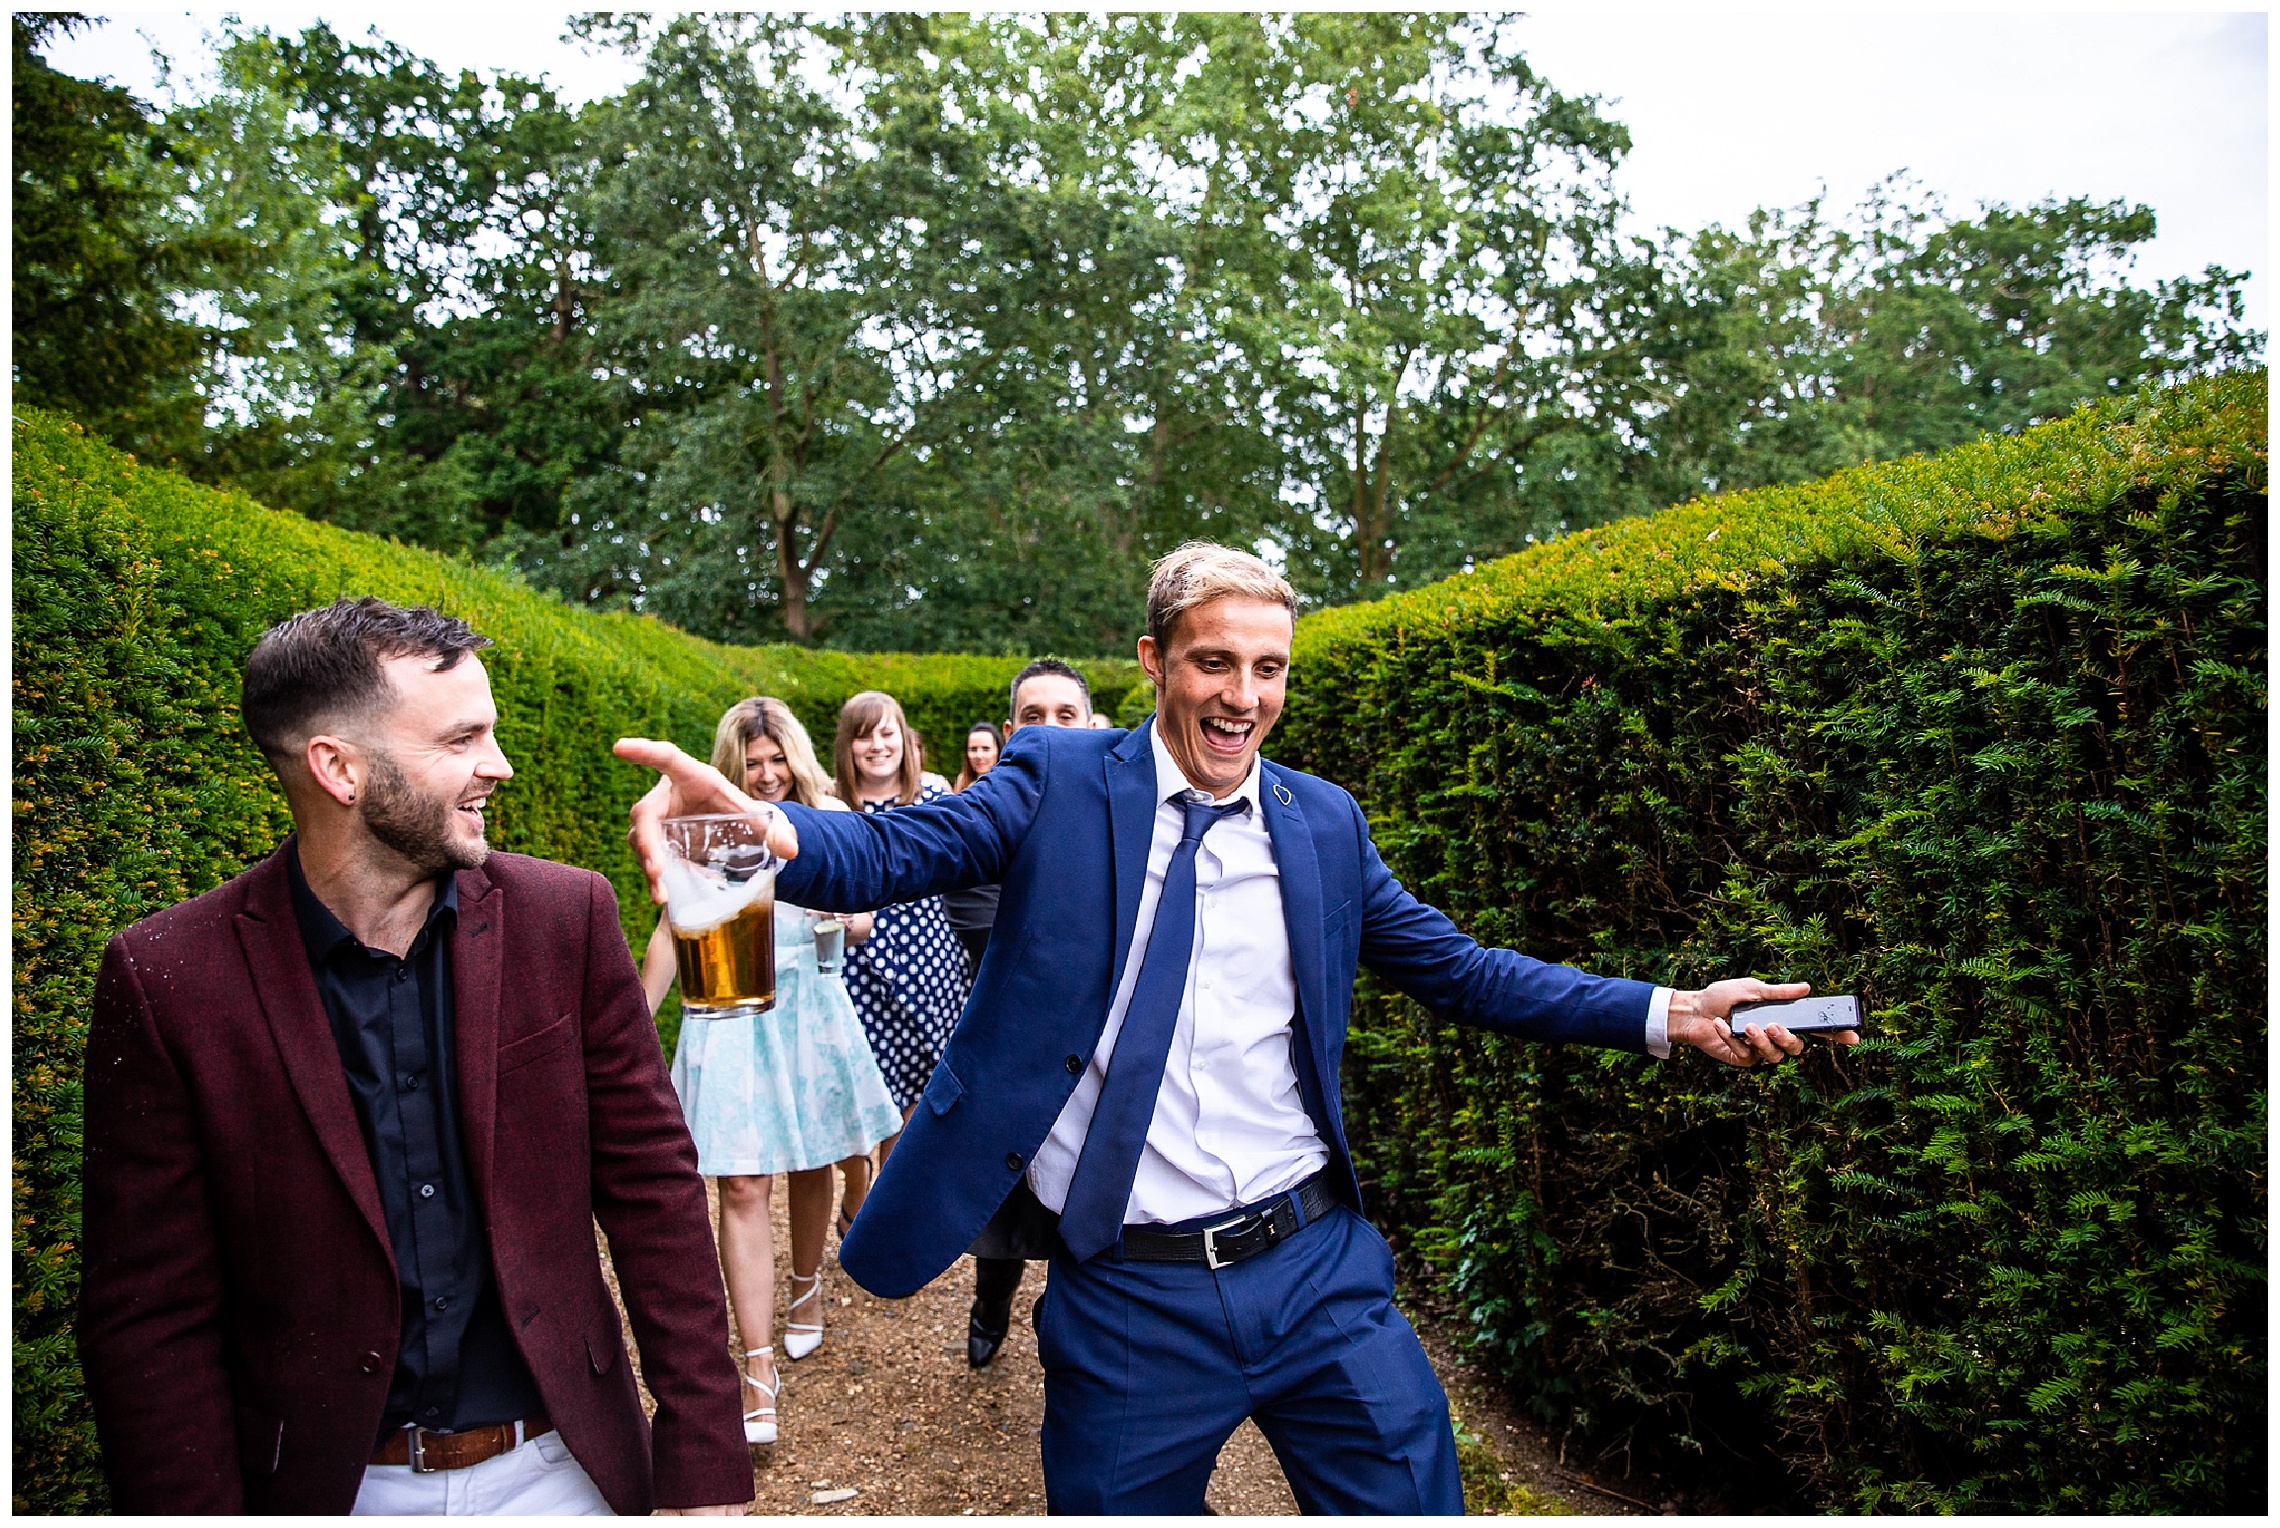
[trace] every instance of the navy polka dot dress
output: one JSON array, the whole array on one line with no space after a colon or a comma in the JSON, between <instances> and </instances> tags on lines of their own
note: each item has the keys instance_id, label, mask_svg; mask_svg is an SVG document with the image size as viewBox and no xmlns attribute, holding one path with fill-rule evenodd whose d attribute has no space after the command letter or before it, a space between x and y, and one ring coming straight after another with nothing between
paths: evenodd
<instances>
[{"instance_id":1,"label":"navy polka dot dress","mask_svg":"<svg viewBox=\"0 0 2280 1528\"><path fill-rule=\"evenodd\" d=\"M898 1108L908 1110L919 1098L963 1009L972 979L966 951L950 926L939 896L877 910L870 938L845 953L843 968L846 985L880 1071ZM950 793L930 779L920 790L917 802L933 801ZM872 813L892 810L894 803L862 802L859 809Z\"/></svg>"}]
</instances>

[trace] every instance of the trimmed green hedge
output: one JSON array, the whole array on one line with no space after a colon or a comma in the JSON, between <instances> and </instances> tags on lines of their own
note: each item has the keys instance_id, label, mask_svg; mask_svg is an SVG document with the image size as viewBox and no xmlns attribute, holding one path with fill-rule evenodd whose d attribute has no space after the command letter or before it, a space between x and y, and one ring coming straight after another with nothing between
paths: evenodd
<instances>
[{"instance_id":1,"label":"trimmed green hedge","mask_svg":"<svg viewBox=\"0 0 2280 1528\"><path fill-rule=\"evenodd\" d=\"M348 593L430 604L465 617L499 644L484 654L501 714L500 741L517 771L490 811L495 845L600 869L615 882L631 937L645 937L651 914L623 840L625 809L648 782L607 752L618 734L666 736L703 755L721 709L748 693L773 693L795 706L827 755L836 709L849 693L874 686L895 693L949 774L971 720L1000 718L1018 658L864 655L704 643L647 618L579 611L508 576L308 521L144 467L57 417L27 411L14 422L14 1143L15 1149L14 1506L32 1512L99 1510L105 1499L69 1326L76 1297L81 1058L94 971L109 934L156 909L215 886L273 848L290 824L270 771L242 733L235 708L241 660L257 635L277 618ZM1135 662L1082 661L1111 710L1140 680Z\"/></svg>"},{"instance_id":2,"label":"trimmed green hedge","mask_svg":"<svg viewBox=\"0 0 2280 1528\"><path fill-rule=\"evenodd\" d=\"M1305 620L1278 754L1354 787L1397 874L1487 938L1608 972L1689 985L1737 972L1802 978L1865 1000L1868 1042L1769 1072L1523 1044L1433 1026L1412 1004L1372 992L1358 1007L1345 1090L1376 1201L1520 1396L1543 1416L1735 1505L1889 1510L2262 1511L2266 1468L2266 383L2257 371L2091 410L2016 438L1702 503L1579 535L1426 590Z\"/></svg>"}]
</instances>

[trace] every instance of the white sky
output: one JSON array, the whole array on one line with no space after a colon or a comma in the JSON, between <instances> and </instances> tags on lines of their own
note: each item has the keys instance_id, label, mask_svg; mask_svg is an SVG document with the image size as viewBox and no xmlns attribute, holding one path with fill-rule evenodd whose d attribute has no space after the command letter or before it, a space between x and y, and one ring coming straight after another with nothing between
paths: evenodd
<instances>
[{"instance_id":1,"label":"white sky","mask_svg":"<svg viewBox=\"0 0 2280 1528\"><path fill-rule=\"evenodd\" d=\"M2161 234L2139 259L2137 281L2197 273L2211 263L2252 271L2249 322L2268 326L2268 27L2265 13L2044 9L1939 13L1827 3L1789 11L1541 5L1520 33L1540 72L1561 91L1604 96L1608 114L1630 127L1635 149L1617 175L1641 228L1738 224L1757 206L1792 206L1825 187L1834 208L1850 208L1876 179L1905 168L1961 213L1986 200L2021 205L2049 196L2127 197L2157 210ZM626 59L561 41L564 12L473 5L238 10L246 21L294 31L320 16L351 36L376 23L389 38L444 65L545 73L574 102L619 89L632 75ZM194 80L211 57L201 40L223 11L104 11L111 21L49 51L57 67L150 92L152 41Z\"/></svg>"}]
</instances>

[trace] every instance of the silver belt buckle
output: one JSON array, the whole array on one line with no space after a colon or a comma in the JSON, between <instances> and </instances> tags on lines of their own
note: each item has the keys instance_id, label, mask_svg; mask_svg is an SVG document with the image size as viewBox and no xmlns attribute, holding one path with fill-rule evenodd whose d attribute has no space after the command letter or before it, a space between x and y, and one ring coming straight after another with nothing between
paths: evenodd
<instances>
[{"instance_id":1,"label":"silver belt buckle","mask_svg":"<svg viewBox=\"0 0 2280 1528\"><path fill-rule=\"evenodd\" d=\"M427 1430L415 1424L408 1427L408 1449L410 1469L416 1473L435 1473L439 1471L425 1462L424 1449L424 1435Z\"/></svg>"},{"instance_id":2,"label":"silver belt buckle","mask_svg":"<svg viewBox=\"0 0 2280 1528\"><path fill-rule=\"evenodd\" d=\"M1255 1217L1250 1214L1242 1214L1217 1226L1206 1228L1201 1232L1207 1266L1215 1271L1228 1264L1221 1261L1216 1250L1215 1238L1217 1234L1230 1230Z\"/></svg>"}]
</instances>

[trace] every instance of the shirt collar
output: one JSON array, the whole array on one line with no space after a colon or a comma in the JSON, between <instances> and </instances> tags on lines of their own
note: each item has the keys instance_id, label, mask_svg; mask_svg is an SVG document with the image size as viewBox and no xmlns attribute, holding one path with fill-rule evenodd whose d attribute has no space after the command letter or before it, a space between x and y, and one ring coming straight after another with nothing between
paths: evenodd
<instances>
[{"instance_id":1,"label":"shirt collar","mask_svg":"<svg viewBox=\"0 0 2280 1528\"><path fill-rule=\"evenodd\" d=\"M1194 788L1171 754L1163 739L1160 723L1149 727L1149 733L1156 771L1156 799L1159 803ZM1220 805L1228 805L1240 800L1247 803L1250 814L1256 817L1260 810L1260 792L1261 769L1259 756L1254 755L1250 771L1237 790L1221 800Z\"/></svg>"},{"instance_id":2,"label":"shirt collar","mask_svg":"<svg viewBox=\"0 0 2280 1528\"><path fill-rule=\"evenodd\" d=\"M316 895L308 884L298 856L297 841L289 840L286 857L290 890L296 916L305 945L313 961L320 966L330 960L344 942L362 950L362 943L336 916ZM455 923L458 906L456 875L446 872L439 877L439 892L423 925L423 937L435 936L440 919L448 915Z\"/></svg>"}]
</instances>

